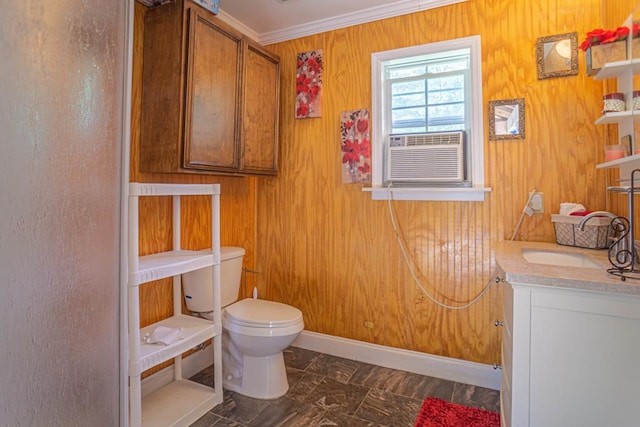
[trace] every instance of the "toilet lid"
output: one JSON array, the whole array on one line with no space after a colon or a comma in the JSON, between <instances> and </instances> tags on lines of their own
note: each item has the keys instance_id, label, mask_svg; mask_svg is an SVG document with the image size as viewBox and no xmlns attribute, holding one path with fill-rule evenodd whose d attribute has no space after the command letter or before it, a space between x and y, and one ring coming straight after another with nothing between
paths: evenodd
<instances>
[{"instance_id":1,"label":"toilet lid","mask_svg":"<svg viewBox=\"0 0 640 427\"><path fill-rule=\"evenodd\" d=\"M281 303L271 301L248 298L230 305L225 308L224 314L226 318L236 324L240 325L256 327L281 327L300 322L302 319L302 312L294 307Z\"/></svg>"}]
</instances>

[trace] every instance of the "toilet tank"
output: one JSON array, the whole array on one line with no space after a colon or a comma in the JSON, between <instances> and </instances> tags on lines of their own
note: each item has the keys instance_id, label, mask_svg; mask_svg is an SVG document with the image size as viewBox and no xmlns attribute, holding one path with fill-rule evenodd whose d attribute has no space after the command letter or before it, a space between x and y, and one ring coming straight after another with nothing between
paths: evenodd
<instances>
[{"instance_id":1,"label":"toilet tank","mask_svg":"<svg viewBox=\"0 0 640 427\"><path fill-rule=\"evenodd\" d=\"M182 284L186 306L189 311L198 313L211 312L213 308L212 279L212 267L206 267L182 275ZM224 307L237 301L240 288L243 259L245 252L244 248L225 246L221 248L221 268L220 272L221 280L221 306Z\"/></svg>"}]
</instances>

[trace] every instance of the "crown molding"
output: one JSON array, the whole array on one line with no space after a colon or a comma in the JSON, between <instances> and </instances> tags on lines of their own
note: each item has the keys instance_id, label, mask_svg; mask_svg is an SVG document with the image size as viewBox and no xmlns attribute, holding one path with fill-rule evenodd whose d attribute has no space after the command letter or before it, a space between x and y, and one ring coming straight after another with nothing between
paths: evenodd
<instances>
[{"instance_id":1,"label":"crown molding","mask_svg":"<svg viewBox=\"0 0 640 427\"><path fill-rule=\"evenodd\" d=\"M469 0L405 0L388 5L380 6L356 12L345 14L330 18L323 19L274 31L259 34L220 9L218 17L222 20L263 45L267 45L294 39L360 24L427 10L462 2Z\"/></svg>"}]
</instances>

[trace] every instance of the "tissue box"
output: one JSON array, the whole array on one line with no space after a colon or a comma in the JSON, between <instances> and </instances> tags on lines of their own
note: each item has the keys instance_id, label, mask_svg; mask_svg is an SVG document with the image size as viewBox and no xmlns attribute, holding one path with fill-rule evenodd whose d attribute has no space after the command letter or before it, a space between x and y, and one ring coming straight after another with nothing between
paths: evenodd
<instances>
[{"instance_id":1,"label":"tissue box","mask_svg":"<svg viewBox=\"0 0 640 427\"><path fill-rule=\"evenodd\" d=\"M578 225L583 218L582 216L552 214L552 221L554 225L557 243L561 245L571 246L594 249L603 249L609 247L611 242L610 239L616 233L610 225L612 219L607 217L595 217L590 219L586 224L583 231L578 229Z\"/></svg>"}]
</instances>

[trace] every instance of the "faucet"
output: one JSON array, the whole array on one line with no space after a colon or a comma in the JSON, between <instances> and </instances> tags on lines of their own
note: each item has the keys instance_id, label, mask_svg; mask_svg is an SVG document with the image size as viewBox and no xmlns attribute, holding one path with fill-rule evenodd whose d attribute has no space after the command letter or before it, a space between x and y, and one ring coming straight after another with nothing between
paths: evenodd
<instances>
[{"instance_id":1,"label":"faucet","mask_svg":"<svg viewBox=\"0 0 640 427\"><path fill-rule=\"evenodd\" d=\"M580 231L584 231L585 224L592 218L595 217L599 217L603 216L608 217L614 219L618 217L618 215L605 211L594 211L584 216L582 220L578 223L578 228Z\"/></svg>"}]
</instances>

